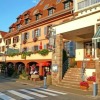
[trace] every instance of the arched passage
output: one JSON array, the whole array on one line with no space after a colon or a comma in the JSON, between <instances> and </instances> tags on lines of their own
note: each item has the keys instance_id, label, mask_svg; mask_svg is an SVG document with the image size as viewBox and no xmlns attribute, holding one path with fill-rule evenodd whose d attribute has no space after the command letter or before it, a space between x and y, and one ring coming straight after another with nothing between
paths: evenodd
<instances>
[{"instance_id":1,"label":"arched passage","mask_svg":"<svg viewBox=\"0 0 100 100\"><path fill-rule=\"evenodd\" d=\"M15 69L17 70L18 74L21 74L23 69L24 71L25 69L25 64L22 62L17 62L15 65Z\"/></svg>"}]
</instances>

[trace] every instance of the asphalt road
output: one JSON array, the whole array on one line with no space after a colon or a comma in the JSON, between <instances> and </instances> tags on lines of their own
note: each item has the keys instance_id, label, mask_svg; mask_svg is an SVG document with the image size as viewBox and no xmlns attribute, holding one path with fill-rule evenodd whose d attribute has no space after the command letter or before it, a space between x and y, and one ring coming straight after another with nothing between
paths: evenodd
<instances>
[{"instance_id":1,"label":"asphalt road","mask_svg":"<svg viewBox=\"0 0 100 100\"><path fill-rule=\"evenodd\" d=\"M33 84L33 86L31 85L29 85L25 83L20 82L16 82L16 80L10 80L2 78L0 78L0 100L100 100L100 97L99 96L95 97L76 94L70 93L66 91L62 91L58 89L52 89L54 88L50 89L51 88L45 89L41 87L38 87Z\"/></svg>"}]
</instances>

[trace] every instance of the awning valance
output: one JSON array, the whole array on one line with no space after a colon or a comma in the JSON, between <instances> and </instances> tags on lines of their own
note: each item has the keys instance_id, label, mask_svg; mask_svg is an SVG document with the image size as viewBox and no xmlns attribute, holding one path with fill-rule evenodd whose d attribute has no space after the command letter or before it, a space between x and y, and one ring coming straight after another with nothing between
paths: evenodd
<instances>
[{"instance_id":1,"label":"awning valance","mask_svg":"<svg viewBox=\"0 0 100 100\"><path fill-rule=\"evenodd\" d=\"M100 39L100 27L98 27L98 29L96 33L94 35L92 39Z\"/></svg>"}]
</instances>

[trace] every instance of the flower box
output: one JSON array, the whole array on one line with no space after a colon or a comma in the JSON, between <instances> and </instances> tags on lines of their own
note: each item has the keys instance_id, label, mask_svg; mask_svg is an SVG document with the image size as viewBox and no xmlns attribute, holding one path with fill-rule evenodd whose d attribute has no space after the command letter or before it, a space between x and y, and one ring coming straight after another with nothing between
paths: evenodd
<instances>
[{"instance_id":1,"label":"flower box","mask_svg":"<svg viewBox=\"0 0 100 100\"><path fill-rule=\"evenodd\" d=\"M87 90L89 88L85 86L81 86L79 87L83 90Z\"/></svg>"}]
</instances>

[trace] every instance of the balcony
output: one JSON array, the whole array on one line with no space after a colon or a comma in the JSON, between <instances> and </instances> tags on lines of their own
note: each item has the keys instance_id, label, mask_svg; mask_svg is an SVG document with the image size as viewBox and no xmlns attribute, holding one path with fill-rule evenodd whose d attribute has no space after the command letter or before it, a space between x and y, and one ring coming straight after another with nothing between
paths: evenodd
<instances>
[{"instance_id":1,"label":"balcony","mask_svg":"<svg viewBox=\"0 0 100 100\"><path fill-rule=\"evenodd\" d=\"M96 4L100 2L100 0L85 0L78 3L78 10L92 5Z\"/></svg>"}]
</instances>

